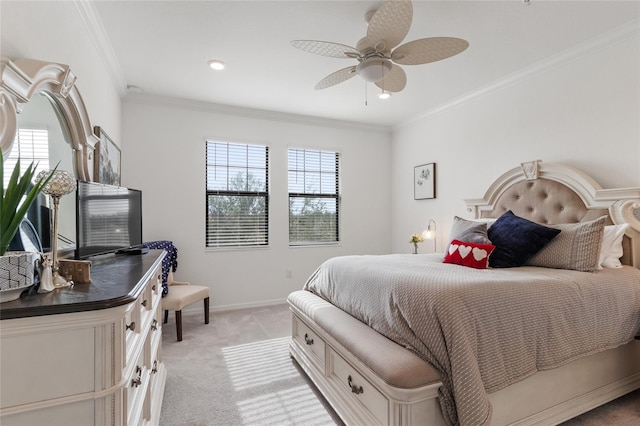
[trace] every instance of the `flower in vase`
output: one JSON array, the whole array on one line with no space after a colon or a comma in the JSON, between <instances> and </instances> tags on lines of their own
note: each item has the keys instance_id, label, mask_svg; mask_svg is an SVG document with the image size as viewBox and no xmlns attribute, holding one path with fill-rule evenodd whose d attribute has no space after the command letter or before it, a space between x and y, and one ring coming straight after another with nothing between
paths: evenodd
<instances>
[{"instance_id":1,"label":"flower in vase","mask_svg":"<svg viewBox=\"0 0 640 426\"><path fill-rule=\"evenodd\" d=\"M423 242L423 238L421 234L417 233L418 234L412 234L409 242L413 244L413 254L417 254L418 246L419 243Z\"/></svg>"}]
</instances>

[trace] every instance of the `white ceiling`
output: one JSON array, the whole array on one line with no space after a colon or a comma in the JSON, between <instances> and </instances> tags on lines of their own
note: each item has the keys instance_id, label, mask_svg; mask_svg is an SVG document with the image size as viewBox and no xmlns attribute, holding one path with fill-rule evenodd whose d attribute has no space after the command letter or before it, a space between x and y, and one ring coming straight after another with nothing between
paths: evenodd
<instances>
[{"instance_id":1,"label":"white ceiling","mask_svg":"<svg viewBox=\"0 0 640 426\"><path fill-rule=\"evenodd\" d=\"M467 39L471 45L463 53L442 61L424 65L404 66L408 81L406 88L385 101L377 99L378 87L367 84L357 76L341 84L322 90L314 90L315 84L329 74L356 61L318 56L293 48L289 42L294 39L312 39L335 42L353 46L366 34L365 12L382 3L374 1L153 1L97 1L93 4L117 59L116 67L128 85L139 86L145 93L243 107L389 126L400 123L506 77L530 68L562 52L580 47L607 32L625 25L639 25L640 1L550 1L532 0L529 6L519 0L487 1L414 1L413 24L404 42L424 37L447 36ZM227 62L227 69L216 73L206 66L209 59L219 59Z\"/></svg>"}]
</instances>

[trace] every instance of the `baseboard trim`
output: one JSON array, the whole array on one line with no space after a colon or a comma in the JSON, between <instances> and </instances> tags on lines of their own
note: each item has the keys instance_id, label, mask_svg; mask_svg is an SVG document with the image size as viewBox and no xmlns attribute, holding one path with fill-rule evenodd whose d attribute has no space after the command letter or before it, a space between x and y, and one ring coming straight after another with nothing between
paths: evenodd
<instances>
[{"instance_id":1,"label":"baseboard trim","mask_svg":"<svg viewBox=\"0 0 640 426\"><path fill-rule=\"evenodd\" d=\"M213 313L237 310L245 309L249 309L272 306L277 305L283 305L287 304L286 299L276 299L270 300L257 302L245 303L211 306L209 312ZM183 309L183 313L202 313L202 303L195 303Z\"/></svg>"}]
</instances>

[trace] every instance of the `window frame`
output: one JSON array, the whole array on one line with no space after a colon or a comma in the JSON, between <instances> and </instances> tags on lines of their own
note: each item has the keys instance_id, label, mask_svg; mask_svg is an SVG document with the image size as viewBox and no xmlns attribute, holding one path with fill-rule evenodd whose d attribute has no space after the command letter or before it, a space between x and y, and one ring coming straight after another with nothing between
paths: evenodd
<instances>
[{"instance_id":1,"label":"window frame","mask_svg":"<svg viewBox=\"0 0 640 426\"><path fill-rule=\"evenodd\" d=\"M265 144L243 142L214 138L206 138L205 144L205 250L212 250L255 249L264 248L268 248L270 244L270 220L269 216L270 196L270 164L269 160L270 154L270 147ZM210 233L209 213L210 209L209 196L232 197L262 197L264 200L264 215L261 229L264 233L264 237L261 241L256 240L245 243L237 238L233 241L211 244L215 241ZM210 144L227 145L227 156L229 146L242 147L256 147L264 150L265 160L264 168L260 167L259 170L264 170L264 190L259 190L243 191L235 189L209 189L209 166L214 165L209 163L209 148ZM256 167L250 167L248 163L243 167L231 166L228 157L226 163L218 167L227 171L227 184L229 184L229 178L233 178L228 173L232 169L244 169L249 175L249 170L254 170Z\"/></svg>"},{"instance_id":2,"label":"window frame","mask_svg":"<svg viewBox=\"0 0 640 426\"><path fill-rule=\"evenodd\" d=\"M292 147L287 147L287 178L288 224L288 243L289 247L335 246L341 244L341 210L342 206L341 191L341 169L342 155L338 150L314 148ZM291 202L292 198L333 199L335 199L335 228L333 231L334 237L331 241L311 240L296 242L291 241ZM290 167L290 156L292 152L312 153L317 153L321 156L324 154L329 154L333 156L335 160L335 167L332 173L335 174L335 182L331 187L335 189L335 193L319 192L292 192L290 186L290 178L289 174L292 172L313 173L318 173L322 174L322 166L320 165L318 170L311 170L304 166L302 170L292 170Z\"/></svg>"}]
</instances>

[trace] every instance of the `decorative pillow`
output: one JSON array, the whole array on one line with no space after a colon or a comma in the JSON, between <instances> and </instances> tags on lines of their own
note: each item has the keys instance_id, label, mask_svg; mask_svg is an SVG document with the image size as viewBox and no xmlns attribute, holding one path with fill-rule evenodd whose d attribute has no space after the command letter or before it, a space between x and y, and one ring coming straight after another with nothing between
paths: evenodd
<instances>
[{"instance_id":1,"label":"decorative pillow","mask_svg":"<svg viewBox=\"0 0 640 426\"><path fill-rule=\"evenodd\" d=\"M487 223L468 220L455 216L451 231L450 232L449 241L456 239L460 241L481 244L492 244L487 233Z\"/></svg>"},{"instance_id":2,"label":"decorative pillow","mask_svg":"<svg viewBox=\"0 0 640 426\"><path fill-rule=\"evenodd\" d=\"M600 255L599 264L599 268L618 268L622 266L620 259L623 254L622 242L624 234L629 225L627 224L620 225L615 225L605 226Z\"/></svg>"},{"instance_id":3,"label":"decorative pillow","mask_svg":"<svg viewBox=\"0 0 640 426\"><path fill-rule=\"evenodd\" d=\"M509 210L499 217L488 230L488 236L490 240L496 247L489 261L490 266L496 268L516 267L524 265L527 261L554 238L561 230L547 227L517 216Z\"/></svg>"},{"instance_id":4,"label":"decorative pillow","mask_svg":"<svg viewBox=\"0 0 640 426\"><path fill-rule=\"evenodd\" d=\"M480 269L486 269L489 261L489 257L495 248L495 246L491 244L480 244L464 242L456 239L452 240L446 253L445 254L444 263L449 263Z\"/></svg>"},{"instance_id":5,"label":"decorative pillow","mask_svg":"<svg viewBox=\"0 0 640 426\"><path fill-rule=\"evenodd\" d=\"M486 223L487 227L487 229L489 229L497 219L495 218L476 218L478 219L473 219L474 222L481 223Z\"/></svg>"},{"instance_id":6,"label":"decorative pillow","mask_svg":"<svg viewBox=\"0 0 640 426\"><path fill-rule=\"evenodd\" d=\"M545 246L526 263L529 265L560 269L567 269L593 273L598 267L606 217L606 215L594 220L581 223L550 225L550 227L561 230L560 234Z\"/></svg>"}]
</instances>

